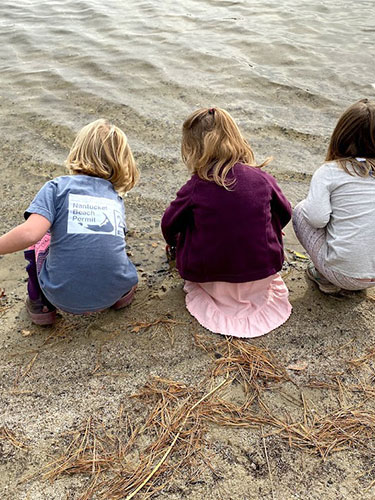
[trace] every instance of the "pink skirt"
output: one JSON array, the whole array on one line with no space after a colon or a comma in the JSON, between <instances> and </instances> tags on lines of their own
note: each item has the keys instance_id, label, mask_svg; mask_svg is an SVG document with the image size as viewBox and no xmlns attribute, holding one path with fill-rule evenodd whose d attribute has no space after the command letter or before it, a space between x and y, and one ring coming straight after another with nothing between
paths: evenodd
<instances>
[{"instance_id":1,"label":"pink skirt","mask_svg":"<svg viewBox=\"0 0 375 500\"><path fill-rule=\"evenodd\" d=\"M201 325L213 332L232 336L249 338L261 336L280 326L289 318L292 308L288 299L288 290L284 282L279 274L275 274L264 279L251 282L241 283L215 282L199 283L185 281L184 291L186 292L186 306L188 310L198 321Z\"/></svg>"}]
</instances>

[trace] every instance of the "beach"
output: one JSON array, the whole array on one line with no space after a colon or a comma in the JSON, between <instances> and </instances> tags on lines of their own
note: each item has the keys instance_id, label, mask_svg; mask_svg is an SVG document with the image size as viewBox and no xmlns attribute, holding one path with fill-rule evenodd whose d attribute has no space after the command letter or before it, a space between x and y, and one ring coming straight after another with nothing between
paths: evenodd
<instances>
[{"instance_id":1,"label":"beach","mask_svg":"<svg viewBox=\"0 0 375 500\"><path fill-rule=\"evenodd\" d=\"M143 403L132 397L152 381L163 379L167 389L171 382L199 389L201 396L225 380L225 373L213 377L212 372L221 354L229 355L223 337L210 333L198 324L185 309L182 282L175 271L169 271L164 254L164 246L158 230L142 235L134 231L129 244L140 275L140 285L134 302L129 308L85 317L60 314L54 327L39 327L31 324L24 307L25 290L24 263L20 254L2 258L1 281L6 293L1 312L1 428L9 431L1 438L1 498L18 499L81 499L92 481L91 470L81 473L58 474L53 481L46 480L53 467L45 467L63 456L76 433L86 428L88 422L99 432L105 429L111 436L125 429L118 421L120 413L136 428L144 425L156 402ZM200 464L199 479L191 479L189 467L173 472L176 456L172 455L167 463L167 484L154 498L223 498L228 499L283 498L372 498L372 490L364 491L373 482L371 417L373 410L372 366L373 350L373 293L348 293L340 297L325 297L304 276L305 261L294 259L291 252L291 263L285 275L293 308L292 316L283 326L263 337L245 342L266 355L281 371L274 376L255 376L256 390L249 390L255 399L250 408L255 415L270 415L287 423L300 424L311 430L319 425L316 421L333 418L341 413L351 419L359 410L360 437L356 428L347 431L357 437L348 439L342 451L335 451L335 434L327 439L328 450L312 440L298 449L298 442L272 425L257 425L245 419L237 425L234 416L227 415L231 424L219 424L203 420L205 443L203 453L209 464ZM241 376L233 372L230 384L219 390L221 399L240 406L248 400ZM155 436L144 429L127 459L135 468ZM300 250L291 237L286 244L289 250ZM200 345L203 341L214 351L204 351ZM183 394L179 404L192 405ZM99 474L100 480L107 476L105 469ZM108 498L90 495L86 498ZM147 498L140 492L138 498Z\"/></svg>"},{"instance_id":2,"label":"beach","mask_svg":"<svg viewBox=\"0 0 375 500\"><path fill-rule=\"evenodd\" d=\"M1 161L0 234L23 222L23 212L46 181L65 174L64 161L77 131L95 118L108 118L125 131L142 175L139 183L125 198L128 253L138 270L139 286L133 303L126 309L81 317L59 312L55 327L33 326L25 311L26 277L23 252L0 257L0 498L6 500L73 500L95 498L126 498L140 486L135 498L252 500L259 499L373 499L375 494L374 444L375 416L373 383L375 348L373 307L375 291L348 292L332 297L323 295L304 275L308 261L289 223L284 242L287 260L282 271L294 310L286 323L265 336L240 342L207 331L185 310L183 282L167 261L159 223L165 209L189 175L180 157L181 126L188 113L201 106L219 106L230 111L253 148L258 163L273 155L267 171L274 176L293 206L306 196L312 173L323 163L331 131L340 113L356 99L375 96L372 68L373 6L364 0L355 6L343 1L328 5L289 1L282 6L267 2L203 2L175 3L131 2L126 10L114 0L105 7L94 1L39 4L24 0L16 6L7 1L1 6L4 50L0 61Z\"/></svg>"}]
</instances>

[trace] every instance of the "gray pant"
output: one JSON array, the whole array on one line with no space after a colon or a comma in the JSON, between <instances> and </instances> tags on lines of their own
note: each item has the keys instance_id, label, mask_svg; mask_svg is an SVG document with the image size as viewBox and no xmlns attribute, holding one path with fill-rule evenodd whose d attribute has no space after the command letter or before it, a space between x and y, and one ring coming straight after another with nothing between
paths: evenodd
<instances>
[{"instance_id":1,"label":"gray pant","mask_svg":"<svg viewBox=\"0 0 375 500\"><path fill-rule=\"evenodd\" d=\"M331 283L345 290L360 290L375 286L375 282L366 282L356 278L351 278L329 268L325 260L326 250L326 233L324 228L315 228L310 225L303 215L302 207L304 202L304 199L294 208L293 213L292 220L295 233L299 241L309 255L311 260L318 271Z\"/></svg>"}]
</instances>

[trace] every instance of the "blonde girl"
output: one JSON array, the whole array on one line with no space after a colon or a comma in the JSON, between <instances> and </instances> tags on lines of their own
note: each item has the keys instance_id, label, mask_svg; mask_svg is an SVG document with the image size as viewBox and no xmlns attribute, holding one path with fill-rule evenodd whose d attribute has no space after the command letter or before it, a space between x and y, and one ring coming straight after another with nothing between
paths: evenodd
<instances>
[{"instance_id":1,"label":"blonde girl","mask_svg":"<svg viewBox=\"0 0 375 500\"><path fill-rule=\"evenodd\" d=\"M310 256L312 262L307 269L307 276L318 285L319 289L325 293L336 293L342 290L359 290L375 286L375 153L375 102L367 99L362 99L349 107L340 117L331 137L325 162L313 175L307 198L297 205L293 214L293 225L298 238Z\"/></svg>"},{"instance_id":2,"label":"blonde girl","mask_svg":"<svg viewBox=\"0 0 375 500\"><path fill-rule=\"evenodd\" d=\"M128 258L125 249L125 214L123 201L119 194L129 191L137 182L139 175L126 137L122 130L105 120L100 119L88 124L77 135L66 162L69 174L47 182L37 194L25 213L26 221L0 238L0 255L26 249L25 256L28 262L28 298L26 304L28 313L35 324L52 324L55 320L57 308L70 313L81 314L102 310L111 306L117 309L128 305L132 300L138 279L135 267Z\"/></svg>"},{"instance_id":3,"label":"blonde girl","mask_svg":"<svg viewBox=\"0 0 375 500\"><path fill-rule=\"evenodd\" d=\"M189 312L204 326L213 332L241 337L255 337L266 333L282 324L289 316L291 310L286 286L278 273L283 265L282 229L291 218L291 207L274 179L260 168L268 163L256 164L252 150L229 113L219 108L203 108L194 112L183 124L182 143L182 157L193 177L179 190L176 198L165 212L162 221L162 230L168 246L176 248L178 271L185 281L186 303Z\"/></svg>"}]
</instances>

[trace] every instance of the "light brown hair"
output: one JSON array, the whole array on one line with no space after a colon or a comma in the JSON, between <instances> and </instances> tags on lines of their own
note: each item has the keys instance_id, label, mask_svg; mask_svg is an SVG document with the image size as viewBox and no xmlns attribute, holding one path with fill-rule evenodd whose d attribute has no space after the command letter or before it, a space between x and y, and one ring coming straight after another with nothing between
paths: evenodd
<instances>
[{"instance_id":1,"label":"light brown hair","mask_svg":"<svg viewBox=\"0 0 375 500\"><path fill-rule=\"evenodd\" d=\"M137 168L125 133L120 129L106 120L102 119L98 119L82 128L76 137L66 161L66 166L71 174L81 174L103 178L111 182L118 193L124 193L133 188L139 177L139 172Z\"/></svg>"},{"instance_id":2,"label":"light brown hair","mask_svg":"<svg viewBox=\"0 0 375 500\"><path fill-rule=\"evenodd\" d=\"M340 166L344 170L351 175L354 173L362 177L368 176L370 172L375 172L375 102L367 99L362 99L349 107L340 117L331 137L326 157L326 161L331 161L335 160ZM355 158L364 158L366 161L359 161ZM348 164L352 166L352 169L348 168Z\"/></svg>"},{"instance_id":3,"label":"light brown hair","mask_svg":"<svg viewBox=\"0 0 375 500\"><path fill-rule=\"evenodd\" d=\"M184 162L190 171L197 174L201 179L213 181L217 184L228 189L236 180L228 182L226 178L229 172L237 162L260 168L269 163L271 158L266 159L261 165L256 165L253 152L249 144L243 137L234 120L229 113L222 109L217 108L201 108L191 114L186 120L183 125L181 153Z\"/></svg>"}]
</instances>

